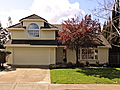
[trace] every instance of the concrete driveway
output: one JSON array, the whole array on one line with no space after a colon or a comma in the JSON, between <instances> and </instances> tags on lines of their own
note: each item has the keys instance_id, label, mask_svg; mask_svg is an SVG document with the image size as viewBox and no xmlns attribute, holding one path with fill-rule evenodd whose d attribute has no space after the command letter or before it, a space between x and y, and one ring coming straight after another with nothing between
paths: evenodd
<instances>
[{"instance_id":1,"label":"concrete driveway","mask_svg":"<svg viewBox=\"0 0 120 90\"><path fill-rule=\"evenodd\" d=\"M48 69L43 68L39 68L39 66L36 67L38 68L36 68L32 66L27 66L29 67L21 68L14 68L16 67L9 68L2 72L0 72L0 90L51 90L49 89L50 81L50 70Z\"/></svg>"}]
</instances>

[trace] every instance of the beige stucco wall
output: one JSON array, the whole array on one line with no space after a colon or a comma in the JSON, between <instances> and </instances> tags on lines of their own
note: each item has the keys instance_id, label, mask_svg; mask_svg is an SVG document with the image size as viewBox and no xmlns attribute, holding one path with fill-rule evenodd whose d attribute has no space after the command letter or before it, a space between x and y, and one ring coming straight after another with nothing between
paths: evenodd
<instances>
[{"instance_id":1,"label":"beige stucco wall","mask_svg":"<svg viewBox=\"0 0 120 90\"><path fill-rule=\"evenodd\" d=\"M28 20L30 21L23 21L23 26L27 26L26 27L30 24L32 23L36 23L39 27L43 27L44 26L44 22L42 21L36 21L30 20L32 21Z\"/></svg>"},{"instance_id":2,"label":"beige stucco wall","mask_svg":"<svg viewBox=\"0 0 120 90\"><path fill-rule=\"evenodd\" d=\"M99 55L98 58L100 59L100 63L108 63L108 58L109 60L108 56L109 58L109 49L104 47L100 47L98 48L99 52L98 51Z\"/></svg>"},{"instance_id":3,"label":"beige stucco wall","mask_svg":"<svg viewBox=\"0 0 120 90\"><path fill-rule=\"evenodd\" d=\"M101 65L102 64L109 62L108 61L108 48L104 48L100 47L98 49L98 60L79 60L80 62L85 63L87 62L85 61L89 61L90 64L96 64L96 61L99 61ZM75 64L76 60L76 57L75 53L77 52L73 51L72 51L68 49L67 52L67 62L74 62Z\"/></svg>"},{"instance_id":4,"label":"beige stucco wall","mask_svg":"<svg viewBox=\"0 0 120 90\"><path fill-rule=\"evenodd\" d=\"M31 39L35 40L33 39L38 40L55 40L55 31L54 30L48 31L40 30L40 37L38 38L31 38L27 37L27 31L25 30L15 30L11 31L11 38L14 39L28 39L26 40Z\"/></svg>"},{"instance_id":5,"label":"beige stucco wall","mask_svg":"<svg viewBox=\"0 0 120 90\"><path fill-rule=\"evenodd\" d=\"M59 47L55 50L57 50L56 53L56 61L57 63L62 62L63 62L63 57L62 59L63 51L63 47Z\"/></svg>"},{"instance_id":6,"label":"beige stucco wall","mask_svg":"<svg viewBox=\"0 0 120 90\"><path fill-rule=\"evenodd\" d=\"M55 64L56 62L56 48L50 48L50 63L48 64Z\"/></svg>"},{"instance_id":7,"label":"beige stucco wall","mask_svg":"<svg viewBox=\"0 0 120 90\"><path fill-rule=\"evenodd\" d=\"M15 29L8 28L8 29L11 33L11 38L14 39L31 39L35 40L33 39L40 40L55 40L55 30L49 29L50 30L45 30L40 28L39 31L40 29L40 34L39 32L40 36L41 37L35 38L31 38L27 36L27 29L28 25L32 23L36 23L39 27L43 27L44 26L44 22L38 21L40 22L36 21L37 22L28 21L30 22L26 21L24 23L23 21L23 26L26 26L26 29L22 28L15 28L17 29L13 28Z\"/></svg>"},{"instance_id":8,"label":"beige stucco wall","mask_svg":"<svg viewBox=\"0 0 120 90\"><path fill-rule=\"evenodd\" d=\"M74 62L75 64L76 60L76 56L75 51L73 51L69 49L68 48L66 52L67 56L66 54L67 58L67 62Z\"/></svg>"},{"instance_id":9,"label":"beige stucco wall","mask_svg":"<svg viewBox=\"0 0 120 90\"><path fill-rule=\"evenodd\" d=\"M44 65L55 64L57 62L63 62L62 58L61 57L63 54L63 47L57 47L59 48L51 47L46 47L48 48L40 47L42 48L38 47L40 48L36 47L37 48L33 47L27 48L21 47L11 48L7 47L7 49L5 50L10 51L13 53L11 54L7 57L8 64L27 65L29 64L32 65L30 64L35 65ZM103 48L99 47L98 50L98 60L78 60L81 62L86 63L86 61L89 61L90 64L96 64L96 61L98 61L101 63L99 64L103 64L107 62L108 62L108 48ZM74 63L76 62L76 58L75 51L72 51L68 49L67 48L66 53L67 62L74 62Z\"/></svg>"},{"instance_id":10,"label":"beige stucco wall","mask_svg":"<svg viewBox=\"0 0 120 90\"><path fill-rule=\"evenodd\" d=\"M25 48L21 47L23 48L19 47L20 48L16 47L18 48L8 48L6 49L12 52L12 53L7 59L8 63L7 61L7 64L20 65L44 65L55 64L56 62L56 49L54 48L42 48L44 47L40 48Z\"/></svg>"},{"instance_id":11,"label":"beige stucco wall","mask_svg":"<svg viewBox=\"0 0 120 90\"><path fill-rule=\"evenodd\" d=\"M47 31L41 30L40 35L40 39L50 40L54 40L55 38L55 31Z\"/></svg>"},{"instance_id":12,"label":"beige stucco wall","mask_svg":"<svg viewBox=\"0 0 120 90\"><path fill-rule=\"evenodd\" d=\"M11 38L14 39L19 39L26 38L27 34L26 35L26 30L13 30L15 31L10 31L11 33Z\"/></svg>"}]
</instances>

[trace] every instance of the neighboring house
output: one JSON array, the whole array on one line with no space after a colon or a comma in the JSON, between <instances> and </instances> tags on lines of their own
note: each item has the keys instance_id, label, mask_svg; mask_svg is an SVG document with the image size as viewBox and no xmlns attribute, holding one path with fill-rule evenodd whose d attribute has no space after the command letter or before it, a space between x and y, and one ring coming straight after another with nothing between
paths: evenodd
<instances>
[{"instance_id":1,"label":"neighboring house","mask_svg":"<svg viewBox=\"0 0 120 90\"><path fill-rule=\"evenodd\" d=\"M110 65L120 65L120 47L112 46L113 47L109 49L109 61Z\"/></svg>"},{"instance_id":2,"label":"neighboring house","mask_svg":"<svg viewBox=\"0 0 120 90\"><path fill-rule=\"evenodd\" d=\"M46 65L59 63L63 62L63 57L62 59L63 53L67 59L67 62L76 62L75 51L72 51L68 49L65 50L63 45L62 44L57 42L56 37L58 36L57 33L60 29L62 29L60 24L56 24L52 25L48 23L45 19L37 15L33 14L34 15L31 15L21 19L19 23L12 26L8 27L8 29L11 33L11 40L5 44L6 48L6 50L8 50L12 52L7 61L8 64L17 65ZM97 37L99 38L100 46L97 47L99 48L80 48L79 56L79 60L82 62L84 62L88 61L92 64L95 64L97 60L98 61L101 63L105 63L108 62L108 56L109 52L108 51L111 46L110 45L101 34Z\"/></svg>"}]
</instances>

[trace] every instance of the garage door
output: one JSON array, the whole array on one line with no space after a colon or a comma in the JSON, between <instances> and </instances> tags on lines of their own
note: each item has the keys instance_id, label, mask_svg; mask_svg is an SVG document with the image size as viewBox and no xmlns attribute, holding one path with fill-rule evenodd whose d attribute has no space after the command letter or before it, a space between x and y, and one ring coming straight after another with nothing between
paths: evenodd
<instances>
[{"instance_id":1,"label":"garage door","mask_svg":"<svg viewBox=\"0 0 120 90\"><path fill-rule=\"evenodd\" d=\"M13 56L14 60L13 61L14 65L49 65L49 63L50 59L49 61L50 57L49 50L51 49L47 48L18 48L20 49L16 48L12 51L14 51L14 55Z\"/></svg>"}]
</instances>

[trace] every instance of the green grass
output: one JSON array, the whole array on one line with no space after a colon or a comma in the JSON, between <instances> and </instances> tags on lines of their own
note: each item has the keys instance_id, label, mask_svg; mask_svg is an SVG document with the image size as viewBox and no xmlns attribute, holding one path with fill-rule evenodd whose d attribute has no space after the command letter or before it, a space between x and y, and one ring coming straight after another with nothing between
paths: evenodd
<instances>
[{"instance_id":1,"label":"green grass","mask_svg":"<svg viewBox=\"0 0 120 90\"><path fill-rule=\"evenodd\" d=\"M56 84L120 84L120 68L116 68L100 67L86 67L84 68L68 69L51 69L51 83Z\"/></svg>"}]
</instances>

